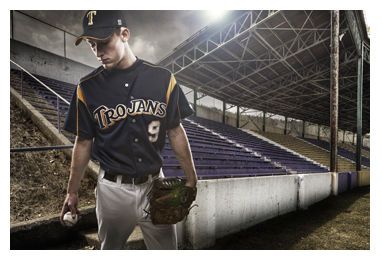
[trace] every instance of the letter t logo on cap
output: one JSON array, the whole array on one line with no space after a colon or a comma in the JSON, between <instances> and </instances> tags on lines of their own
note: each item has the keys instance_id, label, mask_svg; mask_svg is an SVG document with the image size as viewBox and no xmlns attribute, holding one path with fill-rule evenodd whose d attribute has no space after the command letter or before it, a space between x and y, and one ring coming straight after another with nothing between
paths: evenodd
<instances>
[{"instance_id":1,"label":"letter t logo on cap","mask_svg":"<svg viewBox=\"0 0 382 262\"><path fill-rule=\"evenodd\" d=\"M96 15L96 11L89 11L87 14L87 16L89 19L88 25L93 25L93 15Z\"/></svg>"}]
</instances>

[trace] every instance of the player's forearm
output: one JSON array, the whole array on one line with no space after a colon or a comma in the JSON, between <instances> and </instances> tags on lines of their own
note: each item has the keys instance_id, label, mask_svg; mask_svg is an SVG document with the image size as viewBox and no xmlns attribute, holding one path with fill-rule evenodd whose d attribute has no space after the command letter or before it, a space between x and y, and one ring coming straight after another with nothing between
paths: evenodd
<instances>
[{"instance_id":1,"label":"player's forearm","mask_svg":"<svg viewBox=\"0 0 382 262\"><path fill-rule=\"evenodd\" d=\"M170 145L177 159L181 165L187 179L187 182L193 187L195 187L197 182L197 178L193 160L192 155L187 137L185 132L181 124L177 128L171 129L167 131Z\"/></svg>"},{"instance_id":2,"label":"player's forearm","mask_svg":"<svg viewBox=\"0 0 382 262\"><path fill-rule=\"evenodd\" d=\"M92 140L88 140L77 137L74 145L72 158L71 171L67 191L69 193L77 193L79 188L80 183L87 167L90 157L92 145Z\"/></svg>"}]
</instances>

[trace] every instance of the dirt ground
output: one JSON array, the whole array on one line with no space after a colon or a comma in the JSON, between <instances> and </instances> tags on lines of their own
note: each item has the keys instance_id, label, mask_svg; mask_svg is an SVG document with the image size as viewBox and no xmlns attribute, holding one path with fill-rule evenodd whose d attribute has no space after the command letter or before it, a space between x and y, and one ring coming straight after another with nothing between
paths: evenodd
<instances>
[{"instance_id":1,"label":"dirt ground","mask_svg":"<svg viewBox=\"0 0 382 262\"><path fill-rule=\"evenodd\" d=\"M314 205L310 206L308 210L292 212L267 221L232 235L217 240L215 246L209 250L355 250L370 250L370 187L366 186L348 191L337 196L332 196ZM59 213L65 197L70 168L70 160L66 159L65 155L57 150L45 151L10 153L10 224ZM10 108L12 117L10 123L10 148L46 146L52 145L25 114L11 102ZM81 183L79 195L80 207L95 203L94 192L95 182L85 178ZM81 243L70 243L53 249L92 249L92 247L83 247Z\"/></svg>"},{"instance_id":2,"label":"dirt ground","mask_svg":"<svg viewBox=\"0 0 382 262\"><path fill-rule=\"evenodd\" d=\"M36 151L16 152L10 153L10 223L11 225L16 223L50 215L60 213L66 194L67 185L70 172L70 160L59 150L50 150L46 151ZM53 145L38 129L27 115L20 109L15 104L11 103L10 108L11 115L10 122L10 148L21 148L51 146ZM95 204L94 190L95 186L95 182L85 177L81 183L79 193L79 206L84 206Z\"/></svg>"}]
</instances>

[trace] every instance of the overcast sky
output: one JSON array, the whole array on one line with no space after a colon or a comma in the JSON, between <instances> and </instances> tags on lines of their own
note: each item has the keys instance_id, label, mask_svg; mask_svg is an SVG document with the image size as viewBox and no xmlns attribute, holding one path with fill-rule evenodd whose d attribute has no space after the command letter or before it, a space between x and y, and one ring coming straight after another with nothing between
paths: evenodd
<instances>
[{"instance_id":1,"label":"overcast sky","mask_svg":"<svg viewBox=\"0 0 382 262\"><path fill-rule=\"evenodd\" d=\"M172 49L217 18L217 12L196 10L185 10L181 11L169 10L163 10L159 11L151 10L142 10L140 11L123 11L131 36L129 43L135 55L141 58L154 63L162 58L172 51ZM43 44L50 48L57 48L62 51L63 34L59 31L52 33L47 33L53 30L47 26L38 24L19 14L14 14L15 20L14 30L15 38L25 37L27 41L34 41L39 45ZM78 36L82 34L82 20L87 10L19 10L22 12L54 26ZM76 52L74 45L74 39L67 35L68 48L70 51ZM25 20L23 28L17 26L17 21ZM86 46L91 54L91 50L83 41L79 46ZM25 25L30 26L30 29L25 30ZM26 31L30 36L25 35ZM69 59L71 54L68 54ZM75 54L76 57L80 54Z\"/></svg>"}]
</instances>

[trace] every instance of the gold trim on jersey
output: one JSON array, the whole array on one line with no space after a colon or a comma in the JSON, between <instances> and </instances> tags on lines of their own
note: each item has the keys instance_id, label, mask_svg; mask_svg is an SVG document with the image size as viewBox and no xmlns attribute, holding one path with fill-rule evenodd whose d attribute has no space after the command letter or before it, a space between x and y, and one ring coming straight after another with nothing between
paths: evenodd
<instances>
[{"instance_id":1,"label":"gold trim on jersey","mask_svg":"<svg viewBox=\"0 0 382 262\"><path fill-rule=\"evenodd\" d=\"M78 90L80 90L80 94L77 90L77 98L79 98L85 105L88 111L90 116L92 115L89 110L83 95L83 93L80 86L81 83L90 79L96 76L105 70L105 68L103 69L99 72L98 73L83 80L82 80L78 86Z\"/></svg>"},{"instance_id":2,"label":"gold trim on jersey","mask_svg":"<svg viewBox=\"0 0 382 262\"><path fill-rule=\"evenodd\" d=\"M171 76L171 77L169 85L166 96L166 105L168 106L169 99L172 92L176 84L176 81L172 73Z\"/></svg>"},{"instance_id":3,"label":"gold trim on jersey","mask_svg":"<svg viewBox=\"0 0 382 262\"><path fill-rule=\"evenodd\" d=\"M80 82L80 84L85 81L90 80L88 79L92 78L96 76L105 70L105 68L103 69L99 72L96 74L85 79Z\"/></svg>"},{"instance_id":4,"label":"gold trim on jersey","mask_svg":"<svg viewBox=\"0 0 382 262\"><path fill-rule=\"evenodd\" d=\"M91 117L91 114L89 110L83 95L82 89L81 89L80 85L78 85L77 92L77 98L83 102L86 107L89 114ZM77 109L78 111L78 108Z\"/></svg>"},{"instance_id":5,"label":"gold trim on jersey","mask_svg":"<svg viewBox=\"0 0 382 262\"><path fill-rule=\"evenodd\" d=\"M87 109L90 116L91 116L91 114L86 103L82 90L80 84L85 81L90 79L91 78L96 76L105 70L106 69L102 69L101 71L96 74L85 79L81 81L77 88L77 99L76 103L77 109L77 136L79 135L78 128L78 119L79 121L78 114L78 100L81 100L85 105Z\"/></svg>"},{"instance_id":6,"label":"gold trim on jersey","mask_svg":"<svg viewBox=\"0 0 382 262\"><path fill-rule=\"evenodd\" d=\"M85 99L84 99L82 91L80 85L78 85L77 94L78 99L79 99L86 105Z\"/></svg>"},{"instance_id":7,"label":"gold trim on jersey","mask_svg":"<svg viewBox=\"0 0 382 262\"><path fill-rule=\"evenodd\" d=\"M149 64L145 62L142 63L144 64L152 67L164 69L170 72L170 73L172 72L168 69L160 66L156 66L151 64Z\"/></svg>"}]
</instances>

